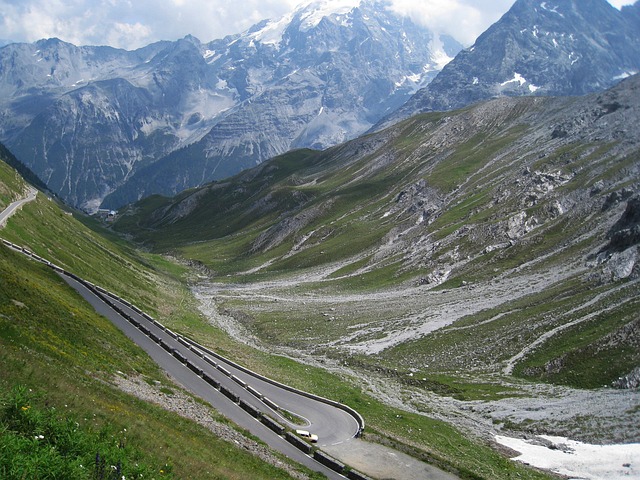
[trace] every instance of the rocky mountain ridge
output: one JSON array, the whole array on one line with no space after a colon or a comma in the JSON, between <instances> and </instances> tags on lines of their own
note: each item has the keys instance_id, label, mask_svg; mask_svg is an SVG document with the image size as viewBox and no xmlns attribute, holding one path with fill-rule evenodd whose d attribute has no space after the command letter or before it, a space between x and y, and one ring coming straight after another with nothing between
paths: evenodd
<instances>
[{"instance_id":1,"label":"rocky mountain ridge","mask_svg":"<svg viewBox=\"0 0 640 480\"><path fill-rule=\"evenodd\" d=\"M97 208L107 196L132 178L131 183L109 198L108 205L119 205L156 191L153 181L161 191L175 192L246 168L292 148L307 146L322 149L358 135L397 107L434 76L461 47L451 38L437 36L429 31L391 13L383 3L366 0L336 11L326 9L325 2L314 2L281 19L261 22L247 31L205 44L190 36L175 42L161 42L132 52L106 47L77 47L52 38L31 44L11 44L0 49L0 139L55 192L72 205L89 210ZM137 172L147 166L156 177L146 185L148 170L136 177ZM180 172L164 171L177 161L182 162ZM151 165L172 152L178 152L156 168Z\"/></svg>"},{"instance_id":2,"label":"rocky mountain ridge","mask_svg":"<svg viewBox=\"0 0 640 480\"><path fill-rule=\"evenodd\" d=\"M381 122L376 128L382 128L421 112L456 109L483 100L500 96L544 95L582 95L607 89L622 79L640 71L640 24L638 20L639 2L618 10L605 0L518 0L506 14L478 38L474 45L460 52L427 87L420 90L400 109Z\"/></svg>"}]
</instances>

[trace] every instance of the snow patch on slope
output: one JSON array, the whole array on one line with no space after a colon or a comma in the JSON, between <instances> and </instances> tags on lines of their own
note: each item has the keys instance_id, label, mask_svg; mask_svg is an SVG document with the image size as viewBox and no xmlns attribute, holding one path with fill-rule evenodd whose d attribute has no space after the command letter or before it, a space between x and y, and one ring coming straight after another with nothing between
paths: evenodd
<instances>
[{"instance_id":1,"label":"snow patch on slope","mask_svg":"<svg viewBox=\"0 0 640 480\"><path fill-rule=\"evenodd\" d=\"M558 474L581 479L603 479L640 478L640 443L617 445L591 445L567 439L563 437L547 436L543 435L532 441L500 436L496 436L496 441L520 453L514 460L532 465L539 468L550 470Z\"/></svg>"},{"instance_id":2,"label":"snow patch on slope","mask_svg":"<svg viewBox=\"0 0 640 480\"><path fill-rule=\"evenodd\" d=\"M279 49L283 36L286 29L291 23L294 14L290 13L277 20L269 20L264 28L250 35L250 38L263 44L272 45Z\"/></svg>"},{"instance_id":3,"label":"snow patch on slope","mask_svg":"<svg viewBox=\"0 0 640 480\"><path fill-rule=\"evenodd\" d=\"M333 15L343 15L348 13L352 10L360 5L361 0L325 0L327 1L315 2L303 8L304 13L301 17L302 21L300 28L300 31L305 32L317 26L323 18Z\"/></svg>"},{"instance_id":4,"label":"snow patch on slope","mask_svg":"<svg viewBox=\"0 0 640 480\"><path fill-rule=\"evenodd\" d=\"M435 63L435 68L432 70L442 70L453 58L448 55L445 51L443 42L439 36L434 36L434 38L429 45L429 49L432 53L432 57Z\"/></svg>"}]
</instances>

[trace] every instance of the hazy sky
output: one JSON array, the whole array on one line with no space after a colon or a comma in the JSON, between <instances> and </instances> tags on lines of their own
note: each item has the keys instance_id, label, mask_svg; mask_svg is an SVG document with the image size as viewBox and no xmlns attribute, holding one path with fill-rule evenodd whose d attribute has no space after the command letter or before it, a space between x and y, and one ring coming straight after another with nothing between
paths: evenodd
<instances>
[{"instance_id":1,"label":"hazy sky","mask_svg":"<svg viewBox=\"0 0 640 480\"><path fill-rule=\"evenodd\" d=\"M78 45L107 45L129 49L137 48L159 40L175 40L191 33L205 43L229 34L242 32L255 23L265 18L276 18L292 10L302 0L76 0L0 0L0 39L29 43L42 38L56 37ZM390 0L394 9L411 16L414 21L424 24L436 31L450 34L460 41L468 45L472 44L476 37L508 10L515 0ZM608 0L617 7L634 2L629 0ZM355 0L331 0L343 3L355 2Z\"/></svg>"}]
</instances>

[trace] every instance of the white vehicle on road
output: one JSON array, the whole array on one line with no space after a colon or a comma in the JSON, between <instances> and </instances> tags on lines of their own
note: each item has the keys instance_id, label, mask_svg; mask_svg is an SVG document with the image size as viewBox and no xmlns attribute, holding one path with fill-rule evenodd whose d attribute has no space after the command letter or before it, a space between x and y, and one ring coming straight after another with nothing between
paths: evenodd
<instances>
[{"instance_id":1,"label":"white vehicle on road","mask_svg":"<svg viewBox=\"0 0 640 480\"><path fill-rule=\"evenodd\" d=\"M318 436L309 432L310 431L302 430L296 430L296 434L297 434L303 438L315 444L318 440Z\"/></svg>"}]
</instances>

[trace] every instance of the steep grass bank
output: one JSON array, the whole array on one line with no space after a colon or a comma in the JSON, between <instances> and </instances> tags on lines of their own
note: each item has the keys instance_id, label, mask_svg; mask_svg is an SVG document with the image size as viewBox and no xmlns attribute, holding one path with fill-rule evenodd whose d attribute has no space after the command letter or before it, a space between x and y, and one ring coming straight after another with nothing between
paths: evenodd
<instances>
[{"instance_id":1,"label":"steep grass bank","mask_svg":"<svg viewBox=\"0 0 640 480\"><path fill-rule=\"evenodd\" d=\"M0 244L0 391L29 391L28 413L36 418L47 417L50 424L37 426L39 436L77 422L78 432L69 432L69 441L77 444L73 453L63 453L59 444L49 443L61 454L54 457L36 454L31 445L32 455L25 453L26 443L39 443L17 424L3 424L0 442L13 452L14 463L1 472L2 478L40 478L42 463L52 462L60 472L76 472L87 455L95 456L96 438L106 435L109 442L125 441L127 455L120 459L122 471L135 472L131 462L146 466L140 472L151 472L150 478L291 478L291 473L312 479L316 475L273 453L269 464L248 450L218 436L195 422L124 393L113 383L114 377L142 378L157 390L169 393L178 389L147 355L106 319L100 316L50 268ZM120 240L114 241L88 228L41 193L36 200L26 205L10 219L0 236L25 247L65 268L115 292L162 318L188 322L197 317L187 289L180 277L186 269L163 258L139 252ZM0 188L11 201L21 196L26 184L0 161ZM209 417L224 426L229 423L210 408ZM3 397L3 408L16 400Z\"/></svg>"},{"instance_id":2,"label":"steep grass bank","mask_svg":"<svg viewBox=\"0 0 640 480\"><path fill-rule=\"evenodd\" d=\"M157 478L161 478L160 470L173 471L177 478L290 478L287 473L258 459L246 451L217 437L203 427L154 405L142 402L119 391L111 382L115 375L142 377L152 385L163 386L168 392L176 388L147 356L107 320L97 314L50 269L2 247L0 251L0 276L2 283L0 294L0 383L5 391L18 386L32 390L35 396L32 406L40 408L55 407L62 419L76 418L85 430L97 432L106 427L119 432L126 432L127 441L135 451L135 457L154 468ZM225 423L215 412L211 410L212 418Z\"/></svg>"}]
</instances>

